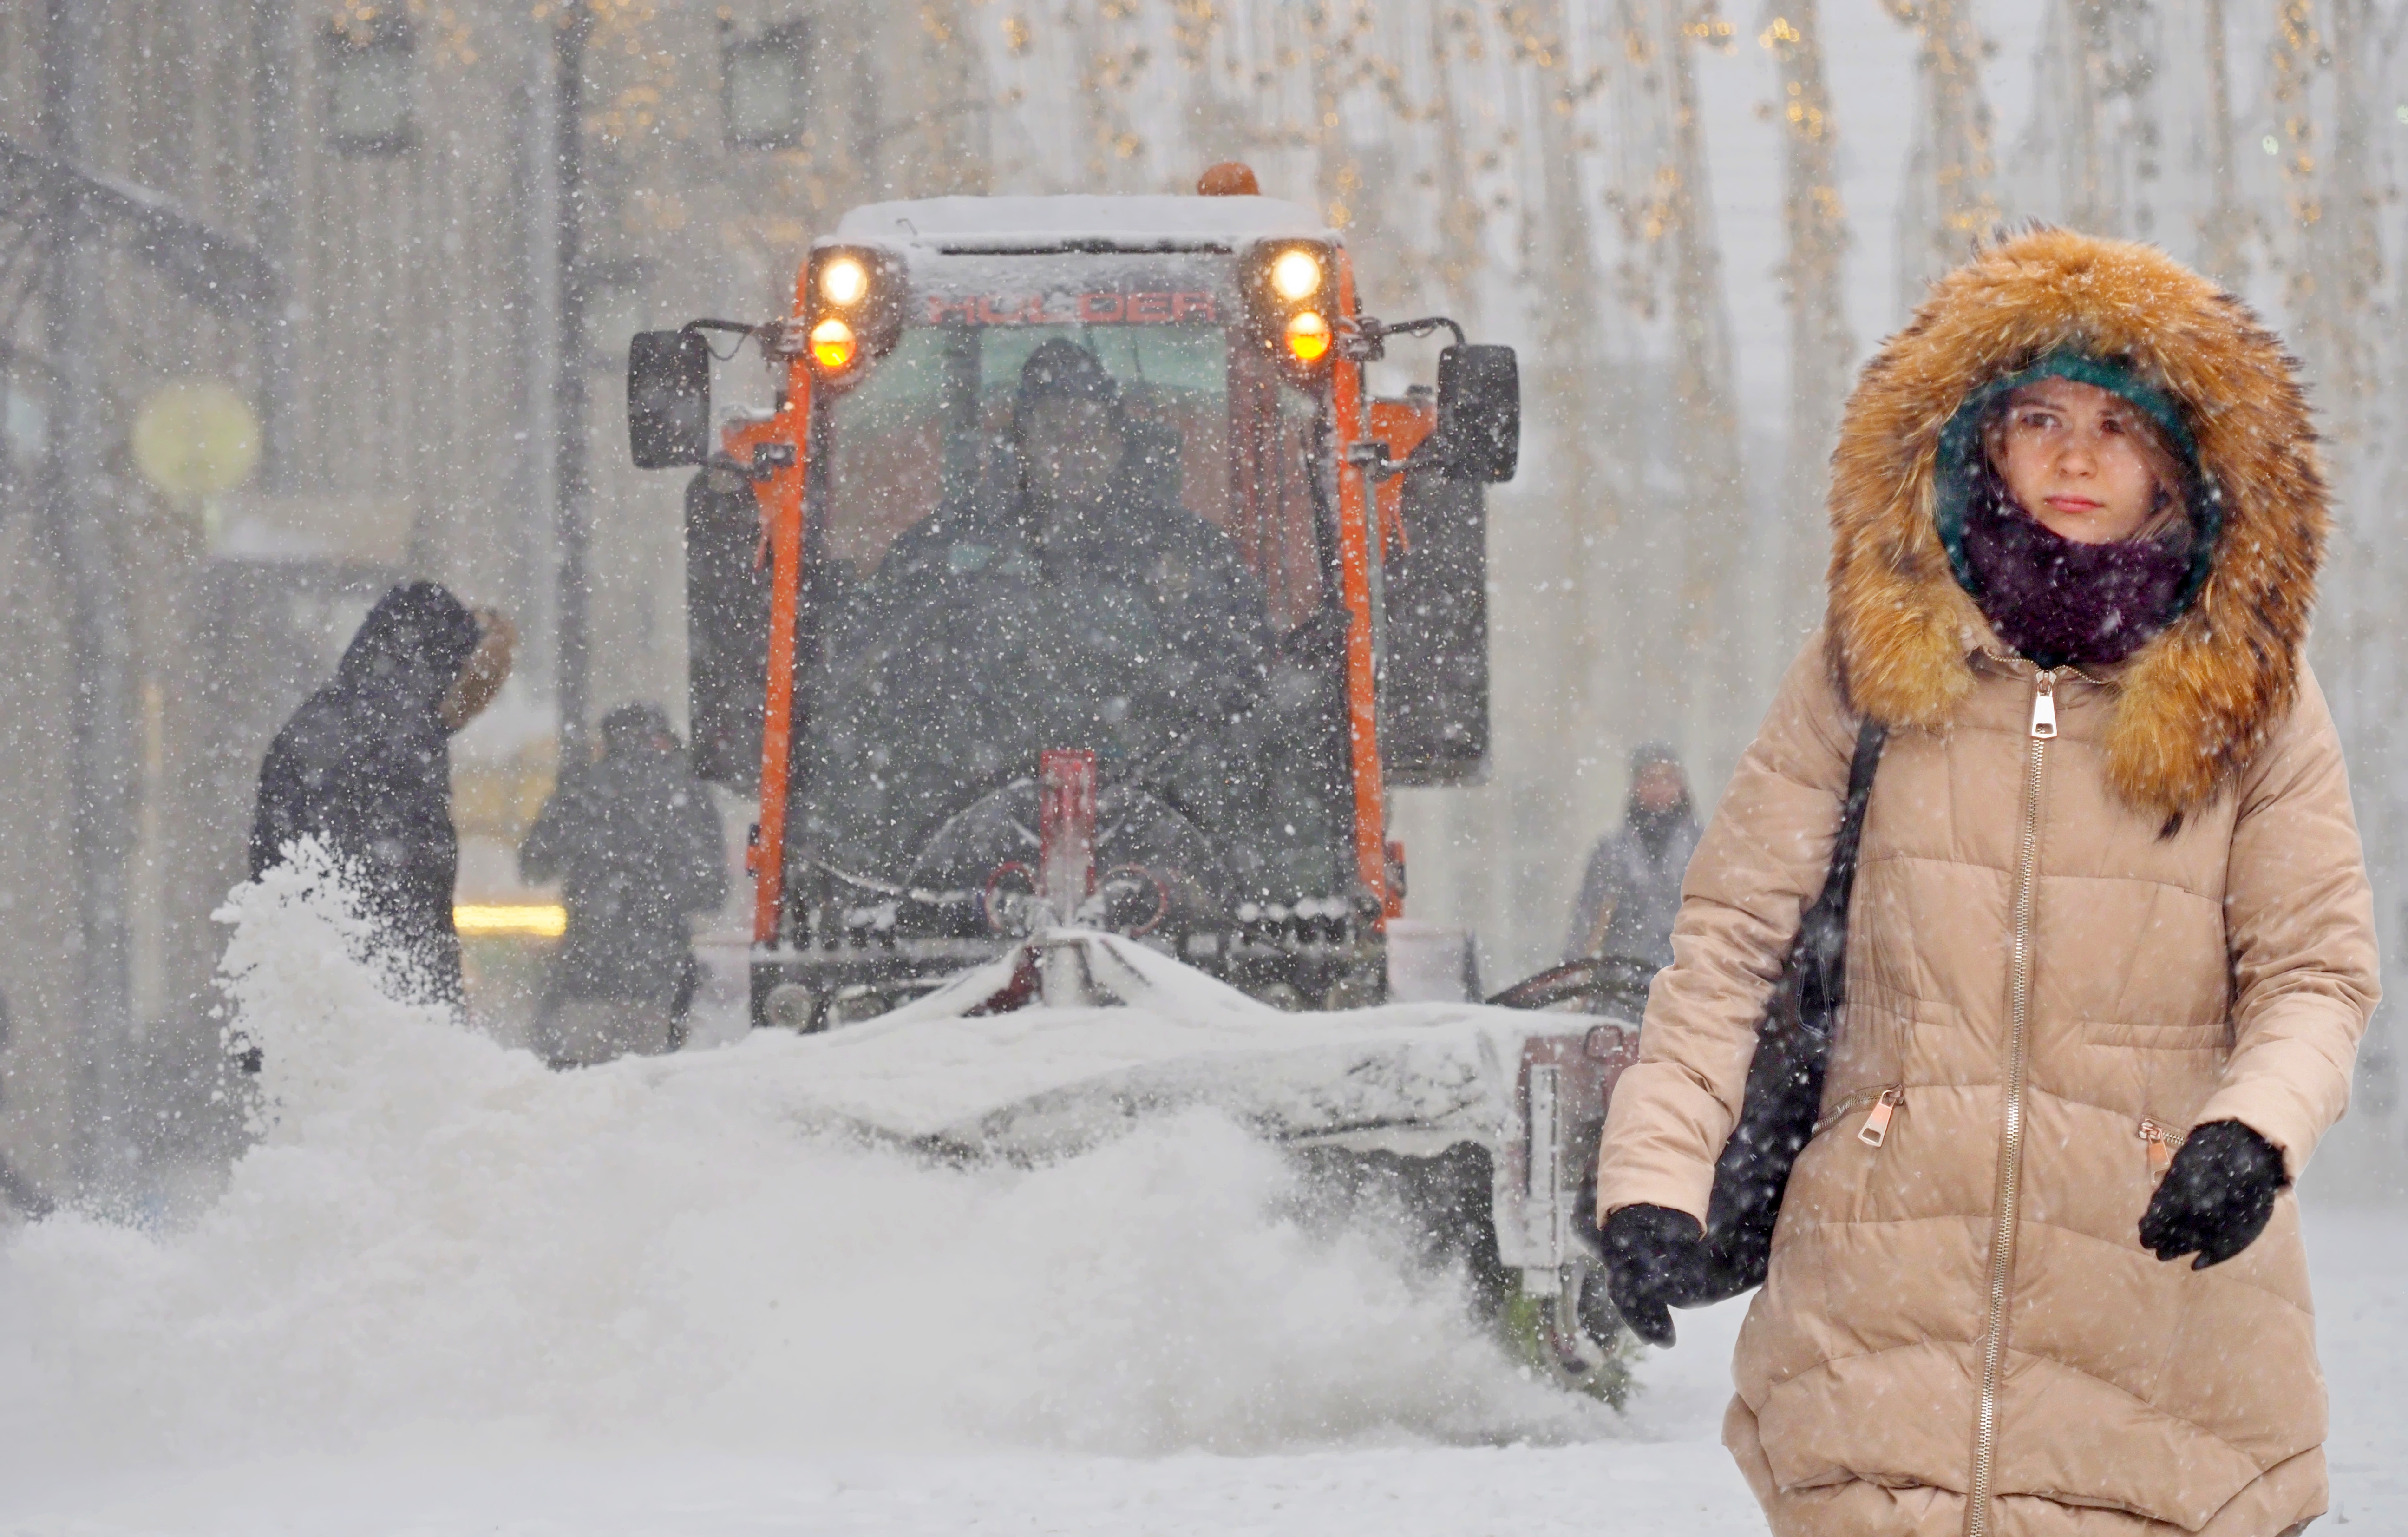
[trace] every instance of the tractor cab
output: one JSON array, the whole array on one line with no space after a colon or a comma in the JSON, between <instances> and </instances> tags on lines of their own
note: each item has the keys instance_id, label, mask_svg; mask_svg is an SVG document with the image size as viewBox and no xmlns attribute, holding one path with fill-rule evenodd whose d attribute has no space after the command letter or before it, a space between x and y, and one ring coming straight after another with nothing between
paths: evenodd
<instances>
[{"instance_id":1,"label":"tractor cab","mask_svg":"<svg viewBox=\"0 0 2408 1537\"><path fill-rule=\"evenodd\" d=\"M858 208L810 251L788 318L762 324L708 320L635 338L628 406L638 464L701 467L686 496L691 715L698 771L761 797L753 837L755 1021L810 1028L881 1012L1052 923L1111 927L1285 1005L1336 1006L1383 996L1382 924L1401 908L1402 860L1385 839L1386 787L1475 779L1487 753L1484 486L1513 473L1519 396L1510 351L1454 344L1439 354L1438 387L1396 403L1365 400L1361 369L1398 337L1454 328L1439 319L1389 325L1358 312L1345 245L1300 205L1248 195L924 199ZM733 334L770 363L769 400L710 432L711 338ZM1053 810L1072 805L1080 867L1062 886Z\"/></svg>"}]
</instances>

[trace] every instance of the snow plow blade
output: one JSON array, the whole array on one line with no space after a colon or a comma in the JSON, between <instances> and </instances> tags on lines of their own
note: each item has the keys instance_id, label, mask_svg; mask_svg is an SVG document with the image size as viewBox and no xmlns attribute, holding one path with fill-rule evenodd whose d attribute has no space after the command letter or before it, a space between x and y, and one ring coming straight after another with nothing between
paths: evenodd
<instances>
[{"instance_id":1,"label":"snow plow blade","mask_svg":"<svg viewBox=\"0 0 2408 1537\"><path fill-rule=\"evenodd\" d=\"M1094 929L1054 929L905 1007L867 1022L799 1040L792 1098L807 1122L959 1159L1045 1160L1075 1154L1150 1119L1197 1108L1217 1112L1295 1153L1323 1186L1401 1199L1429 1242L1425 1248L1466 1261L1491 1311L1524 1318L1565 1377L1582 1385L1612 1363L1617 1326L1605 1303L1588 1205L1606 1098L1637 1050L1637 1020L1468 1003L1410 1003L1330 1013L1283 1013L1139 942ZM1034 976L1045 955L1075 955L1095 1002L1072 1008L1037 1006Z\"/></svg>"}]
</instances>

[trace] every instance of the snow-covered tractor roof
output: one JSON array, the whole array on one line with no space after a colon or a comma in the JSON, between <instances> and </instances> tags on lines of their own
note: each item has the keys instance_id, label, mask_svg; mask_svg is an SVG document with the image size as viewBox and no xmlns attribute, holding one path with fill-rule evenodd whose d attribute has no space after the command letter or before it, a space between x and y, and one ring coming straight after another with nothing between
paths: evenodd
<instances>
[{"instance_id":1,"label":"snow-covered tractor roof","mask_svg":"<svg viewBox=\"0 0 2408 1537\"><path fill-rule=\"evenodd\" d=\"M1339 237L1310 208L1286 200L1256 196L1131 195L1068 194L1046 196L949 196L867 204L847 212L824 244L877 244L939 254L1063 250L1097 251L1234 250L1259 240L1288 238L1337 242Z\"/></svg>"}]
</instances>

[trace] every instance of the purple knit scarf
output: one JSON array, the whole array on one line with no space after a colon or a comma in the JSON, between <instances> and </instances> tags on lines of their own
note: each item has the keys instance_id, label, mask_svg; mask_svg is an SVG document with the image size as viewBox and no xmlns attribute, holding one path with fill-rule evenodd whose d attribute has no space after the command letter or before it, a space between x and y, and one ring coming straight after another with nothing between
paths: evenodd
<instances>
[{"instance_id":1,"label":"purple knit scarf","mask_svg":"<svg viewBox=\"0 0 2408 1537\"><path fill-rule=\"evenodd\" d=\"M2176 617L2178 600L2191 562L2180 540L2159 537L2093 545L2064 539L2029 516L2003 494L1976 496L1967 510L1962 546L1978 588L1975 600L2005 645L2044 668L2070 664L2108 664L2123 660Z\"/></svg>"}]
</instances>

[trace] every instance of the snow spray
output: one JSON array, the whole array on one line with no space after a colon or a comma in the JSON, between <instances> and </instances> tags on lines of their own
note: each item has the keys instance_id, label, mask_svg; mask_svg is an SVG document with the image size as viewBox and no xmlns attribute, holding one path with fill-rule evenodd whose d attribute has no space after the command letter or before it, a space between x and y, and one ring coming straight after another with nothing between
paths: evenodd
<instances>
[{"instance_id":1,"label":"snow spray","mask_svg":"<svg viewBox=\"0 0 2408 1537\"><path fill-rule=\"evenodd\" d=\"M1154 1122L1078 1156L1029 1168L947 1166L804 1126L775 1070L810 1043L770 1031L721 1050L556 1073L430 1009L394 1001L352 956L360 920L322 870L286 865L230 898L226 970L242 1036L262 1053L257 1136L218 1199L173 1230L145 1230L67 1213L17 1230L0 1249L0 1466L10 1473L499 1435L573 1446L1021 1447L1137 1454L1190 1448L1240 1452L1375 1441L1560 1439L1597 1433L1607 1412L1529 1381L1468 1316L1459 1281L1415 1273L1374 1227L1318 1233L1295 1220L1295 1177L1283 1157L1221 1117L1191 1113Z\"/></svg>"}]
</instances>

